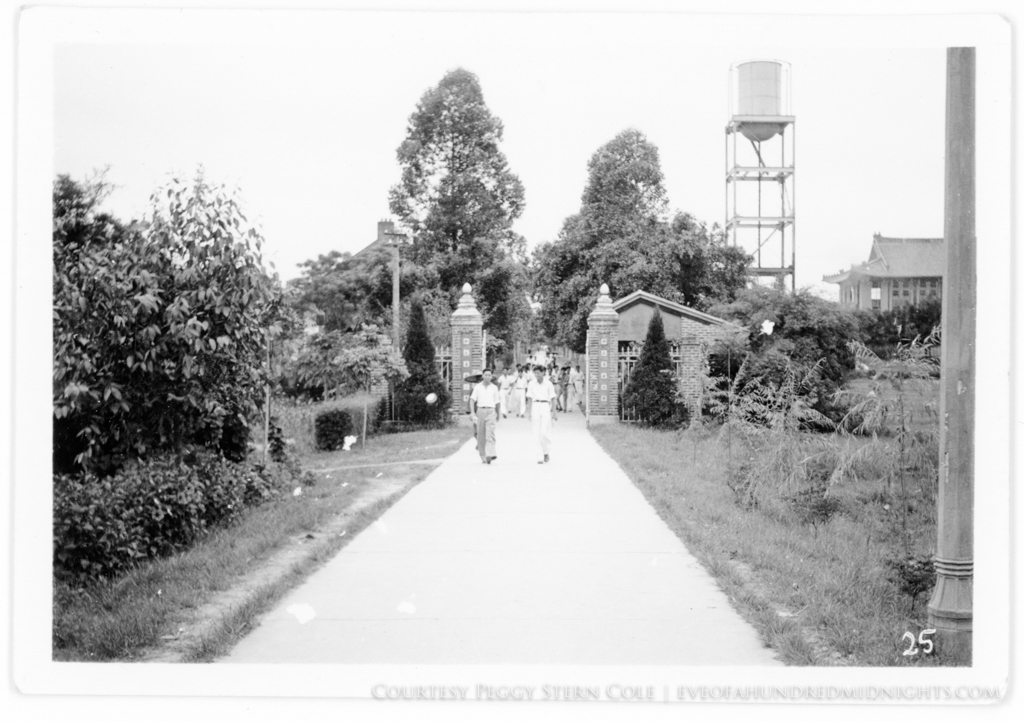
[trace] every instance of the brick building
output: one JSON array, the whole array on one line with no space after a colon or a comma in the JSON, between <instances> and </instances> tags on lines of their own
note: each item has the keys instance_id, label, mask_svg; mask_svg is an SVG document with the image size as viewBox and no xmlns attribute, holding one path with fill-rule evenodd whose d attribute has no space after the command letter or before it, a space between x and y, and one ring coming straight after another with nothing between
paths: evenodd
<instances>
[{"instance_id":1,"label":"brick building","mask_svg":"<svg viewBox=\"0 0 1024 721\"><path fill-rule=\"evenodd\" d=\"M643 291L637 291L612 303L612 308L618 316L617 332L618 388L620 394L640 356L650 321L656 308L661 314L680 389L688 404L694 405L700 400L703 356L708 345L722 326L733 325L727 321Z\"/></svg>"},{"instance_id":2,"label":"brick building","mask_svg":"<svg viewBox=\"0 0 1024 721\"><path fill-rule=\"evenodd\" d=\"M847 307L885 311L892 310L904 305L917 305L929 299L941 299L946 253L943 238L888 238L875 233L868 260L845 271L824 277L824 281L839 285L839 303Z\"/></svg>"}]
</instances>

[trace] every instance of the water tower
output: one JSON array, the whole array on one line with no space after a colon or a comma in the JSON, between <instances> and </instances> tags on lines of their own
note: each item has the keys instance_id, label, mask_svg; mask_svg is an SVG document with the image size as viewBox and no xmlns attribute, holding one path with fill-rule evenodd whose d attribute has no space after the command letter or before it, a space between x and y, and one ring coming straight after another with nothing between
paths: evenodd
<instances>
[{"instance_id":1,"label":"water tower","mask_svg":"<svg viewBox=\"0 0 1024 721\"><path fill-rule=\"evenodd\" d=\"M751 275L784 285L788 276L795 291L795 118L790 111L790 64L773 60L741 62L730 67L729 121L726 130L726 232L733 245L743 248L752 256Z\"/></svg>"}]
</instances>

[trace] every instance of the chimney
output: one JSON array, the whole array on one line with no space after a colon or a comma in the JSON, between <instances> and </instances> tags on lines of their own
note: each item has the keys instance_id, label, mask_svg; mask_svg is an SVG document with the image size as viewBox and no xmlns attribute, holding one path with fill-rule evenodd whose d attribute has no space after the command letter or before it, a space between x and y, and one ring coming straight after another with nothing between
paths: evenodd
<instances>
[{"instance_id":1,"label":"chimney","mask_svg":"<svg viewBox=\"0 0 1024 721\"><path fill-rule=\"evenodd\" d=\"M386 233L394 233L394 221L382 220L377 222L377 240L381 242L387 242Z\"/></svg>"}]
</instances>

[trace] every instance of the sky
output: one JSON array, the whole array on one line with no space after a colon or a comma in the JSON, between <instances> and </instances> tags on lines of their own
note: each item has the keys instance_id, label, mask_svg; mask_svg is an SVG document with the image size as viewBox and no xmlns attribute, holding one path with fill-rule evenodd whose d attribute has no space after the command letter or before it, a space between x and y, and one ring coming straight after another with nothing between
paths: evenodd
<instances>
[{"instance_id":1,"label":"sky","mask_svg":"<svg viewBox=\"0 0 1024 721\"><path fill-rule=\"evenodd\" d=\"M377 220L389 219L388 191L401 175L395 154L419 98L449 71L460 66L478 75L488 108L504 123L503 153L525 186L526 208L514 227L532 247L555 239L565 218L579 210L589 157L622 130L636 127L658 148L671 210L687 211L708 224L725 222L725 126L729 117L729 67L749 59L777 59L790 64L792 112L796 119L795 202L797 283L836 293L821 277L867 259L873 233L899 237L941 237L943 229L943 163L945 46L923 34L852 32L816 40L814 29L783 22L770 27L747 15L710 22L682 14L561 14L314 12L282 13L145 13L126 28L105 22L101 11L92 11L97 40L56 44L53 63L54 171L79 178L108 165L107 179L117 186L106 206L125 220L145 213L149 195L173 173L189 175L202 163L209 178L239 188L250 214L262 219L266 254L284 280L297 276L300 262L334 250L356 252L375 238Z\"/></svg>"}]
</instances>

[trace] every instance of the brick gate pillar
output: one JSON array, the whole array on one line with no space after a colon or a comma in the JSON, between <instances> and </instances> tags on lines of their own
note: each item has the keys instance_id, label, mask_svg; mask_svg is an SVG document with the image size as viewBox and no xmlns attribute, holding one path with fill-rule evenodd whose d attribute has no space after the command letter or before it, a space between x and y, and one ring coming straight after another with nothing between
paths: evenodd
<instances>
[{"instance_id":1,"label":"brick gate pillar","mask_svg":"<svg viewBox=\"0 0 1024 721\"><path fill-rule=\"evenodd\" d=\"M464 414L469 412L469 398L472 391L472 384L463 380L468 376L480 373L483 368L483 344L482 317L471 294L471 285L467 282L462 289L462 295L457 308L451 316L452 390L453 397L452 404L453 411Z\"/></svg>"},{"instance_id":2,"label":"brick gate pillar","mask_svg":"<svg viewBox=\"0 0 1024 721\"><path fill-rule=\"evenodd\" d=\"M593 311L588 317L587 381L588 421L597 423L618 421L618 315L613 308L607 284L601 284L598 300Z\"/></svg>"}]
</instances>

